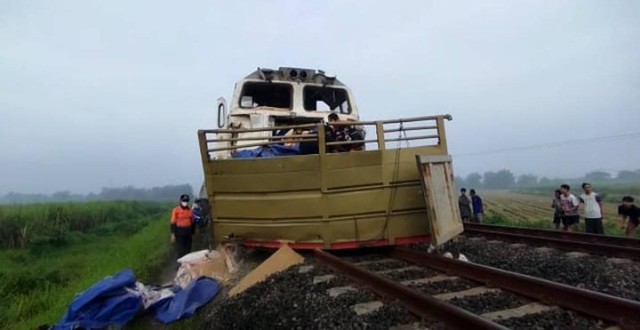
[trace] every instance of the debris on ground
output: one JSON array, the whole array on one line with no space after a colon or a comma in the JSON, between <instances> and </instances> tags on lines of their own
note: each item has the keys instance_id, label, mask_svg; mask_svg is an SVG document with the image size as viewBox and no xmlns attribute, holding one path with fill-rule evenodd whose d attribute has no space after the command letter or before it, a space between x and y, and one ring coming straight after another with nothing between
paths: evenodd
<instances>
[{"instance_id":1,"label":"debris on ground","mask_svg":"<svg viewBox=\"0 0 640 330\"><path fill-rule=\"evenodd\" d=\"M221 246L216 250L204 250L190 253L177 260L180 266L173 282L183 288L196 279L203 276L215 279L222 283L227 282L231 276L237 269L236 261L229 247L225 246Z\"/></svg>"},{"instance_id":2,"label":"debris on ground","mask_svg":"<svg viewBox=\"0 0 640 330\"><path fill-rule=\"evenodd\" d=\"M304 258L293 250L288 245L284 245L256 268L248 274L229 292L229 296L234 296L244 291L255 284L263 281L270 276L276 273L281 272L297 264L304 262Z\"/></svg>"},{"instance_id":3,"label":"debris on ground","mask_svg":"<svg viewBox=\"0 0 640 330\"><path fill-rule=\"evenodd\" d=\"M112 326L122 327L143 311L154 316L158 321L164 324L169 324L194 315L197 309L209 302L217 295L221 288L221 284L226 282L236 270L236 266L233 254L227 247L222 247L212 251L207 250L197 251L186 255L178 260L180 267L172 283L162 286L148 285L138 282L132 271L127 269L101 280L74 298L65 314L59 322L50 329L56 330L87 329L100 329Z\"/></svg>"}]
</instances>

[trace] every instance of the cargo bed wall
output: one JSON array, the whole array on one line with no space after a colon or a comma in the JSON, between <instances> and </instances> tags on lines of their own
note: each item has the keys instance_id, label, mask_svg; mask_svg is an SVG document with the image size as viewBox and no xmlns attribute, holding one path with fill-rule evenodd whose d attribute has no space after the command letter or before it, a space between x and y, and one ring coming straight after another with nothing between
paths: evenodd
<instances>
[{"instance_id":1,"label":"cargo bed wall","mask_svg":"<svg viewBox=\"0 0 640 330\"><path fill-rule=\"evenodd\" d=\"M392 245L397 238L426 237L429 229L421 185L415 162L415 155L439 155L447 152L441 148L429 146L412 148L269 158L213 160L205 164L205 170L207 190L213 209L214 233L218 239L231 234L248 240L271 241L280 240L323 244L324 248L340 242L386 240Z\"/></svg>"}]
</instances>

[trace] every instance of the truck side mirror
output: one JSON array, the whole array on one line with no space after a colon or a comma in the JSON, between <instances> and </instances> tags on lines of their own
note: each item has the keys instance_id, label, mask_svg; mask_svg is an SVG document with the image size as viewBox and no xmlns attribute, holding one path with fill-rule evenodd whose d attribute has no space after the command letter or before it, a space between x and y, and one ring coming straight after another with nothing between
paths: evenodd
<instances>
[{"instance_id":1,"label":"truck side mirror","mask_svg":"<svg viewBox=\"0 0 640 330\"><path fill-rule=\"evenodd\" d=\"M227 111L226 100L222 97L217 99L217 122L218 128L223 128L226 126L227 116Z\"/></svg>"}]
</instances>

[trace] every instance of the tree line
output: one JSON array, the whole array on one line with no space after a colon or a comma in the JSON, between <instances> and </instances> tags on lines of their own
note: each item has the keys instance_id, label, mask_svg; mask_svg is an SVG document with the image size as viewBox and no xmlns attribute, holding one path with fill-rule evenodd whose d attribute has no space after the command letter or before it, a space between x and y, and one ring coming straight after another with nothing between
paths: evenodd
<instances>
[{"instance_id":1,"label":"tree line","mask_svg":"<svg viewBox=\"0 0 640 330\"><path fill-rule=\"evenodd\" d=\"M111 201L115 200L140 201L176 201L181 194L188 194L193 195L193 189L191 185L187 184L181 184L177 185L168 185L149 188L139 188L131 186L113 188L107 187L102 188L100 192L96 193L82 194L73 193L69 191L61 191L50 194L31 193L22 193L10 192L0 197L0 204L46 203L51 202L72 202L95 201Z\"/></svg>"},{"instance_id":2,"label":"tree line","mask_svg":"<svg viewBox=\"0 0 640 330\"><path fill-rule=\"evenodd\" d=\"M475 172L463 177L458 176L455 178L456 182L456 186L460 188L464 187L468 189L474 188L493 189L505 189L518 188L558 186L564 183L574 184L585 182L604 184L602 183L640 183L640 169L634 170L623 170L614 174L603 171L592 171L585 174L584 176L576 178L552 178L545 176L541 177L533 174L526 174L516 175L511 171L507 169L503 169L498 171L490 171L482 174Z\"/></svg>"}]
</instances>

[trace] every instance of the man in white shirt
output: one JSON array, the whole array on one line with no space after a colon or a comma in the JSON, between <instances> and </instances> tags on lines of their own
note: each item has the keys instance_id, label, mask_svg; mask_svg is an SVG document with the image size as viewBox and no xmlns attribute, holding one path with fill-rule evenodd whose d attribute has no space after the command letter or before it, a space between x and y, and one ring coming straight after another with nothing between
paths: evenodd
<instances>
[{"instance_id":1,"label":"man in white shirt","mask_svg":"<svg viewBox=\"0 0 640 330\"><path fill-rule=\"evenodd\" d=\"M580 204L578 199L574 195L570 193L570 186L564 183L561 187L561 195L560 197L563 214L561 218L561 221L563 225L563 231L575 231L580 218L578 212L579 206Z\"/></svg>"},{"instance_id":2,"label":"man in white shirt","mask_svg":"<svg viewBox=\"0 0 640 330\"><path fill-rule=\"evenodd\" d=\"M603 216L602 199L597 193L593 192L591 184L587 183L583 183L582 186L584 193L580 197L580 203L584 205L585 231L586 233L599 234L604 234L603 223Z\"/></svg>"}]
</instances>

